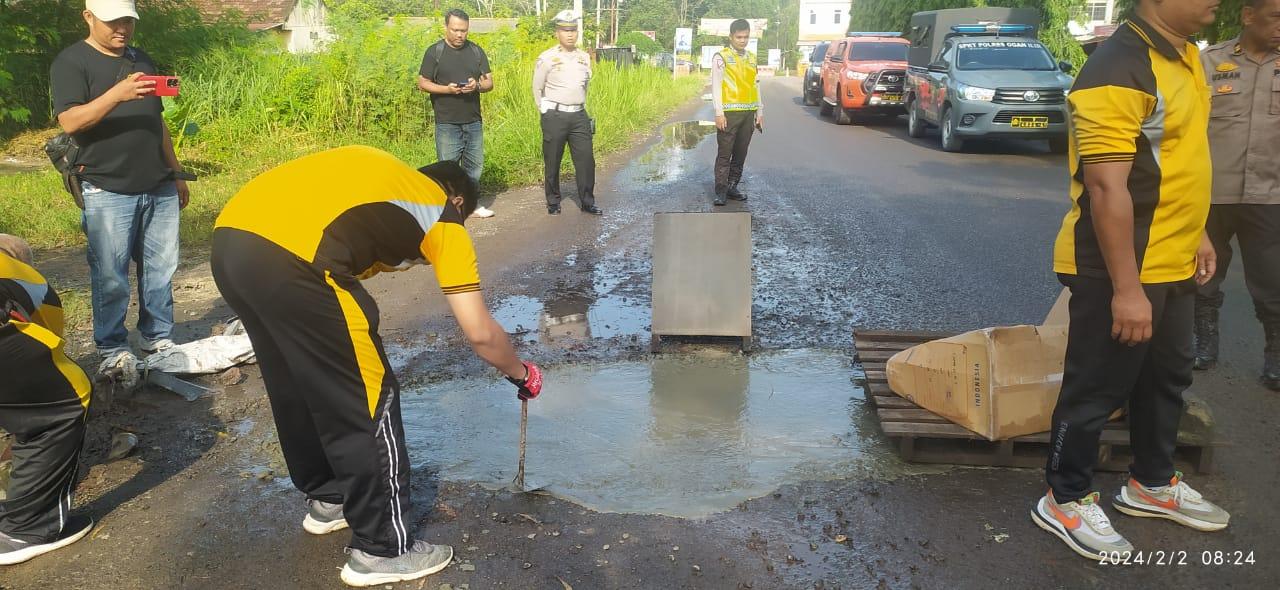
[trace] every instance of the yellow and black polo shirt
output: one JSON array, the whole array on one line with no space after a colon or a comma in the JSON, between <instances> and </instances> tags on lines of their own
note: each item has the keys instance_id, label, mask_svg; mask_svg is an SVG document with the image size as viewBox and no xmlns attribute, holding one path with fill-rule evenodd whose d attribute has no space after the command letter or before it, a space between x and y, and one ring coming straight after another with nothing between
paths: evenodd
<instances>
[{"instance_id":1,"label":"yellow and black polo shirt","mask_svg":"<svg viewBox=\"0 0 1280 590\"><path fill-rule=\"evenodd\" d=\"M446 195L436 182L387 153L367 146L348 146L325 151L287 162L254 178L229 201L215 223L215 228L232 228L252 233L270 241L323 270L364 279L383 271L401 271L418 264L432 264L443 292L450 294L478 291L480 287L475 251L457 210L448 204Z\"/></svg>"},{"instance_id":2,"label":"yellow and black polo shirt","mask_svg":"<svg viewBox=\"0 0 1280 590\"><path fill-rule=\"evenodd\" d=\"M30 403L47 401L43 398L27 399L32 391L22 386L27 383L38 383L42 387L55 388L54 383L65 381L78 397L81 405L88 409L92 384L81 368L64 354L64 315L58 295L36 269L0 251L0 319L0 337L16 337L18 346L36 351L48 350L48 362L22 365L20 377L9 375L0 383L0 399L5 403ZM39 358L45 355L41 354L23 358ZM15 370L6 366L5 371ZM0 355L0 363L6 360Z\"/></svg>"},{"instance_id":3,"label":"yellow and black polo shirt","mask_svg":"<svg viewBox=\"0 0 1280 590\"><path fill-rule=\"evenodd\" d=\"M6 321L19 321L38 325L58 336L62 336L64 328L64 319L60 300L57 294L47 283L43 276L32 267L0 251L0 308L8 318L0 318L0 324Z\"/></svg>"},{"instance_id":4,"label":"yellow and black polo shirt","mask_svg":"<svg viewBox=\"0 0 1280 590\"><path fill-rule=\"evenodd\" d=\"M1105 278L1109 276L1091 216L1090 196L1083 182L1083 165L1110 162L1133 162L1128 184L1133 199L1135 252L1142 284L1152 284L1182 281L1194 276L1196 254L1204 229L1210 205L1212 174L1207 130L1210 104L1209 91L1195 44L1186 44L1181 54L1148 24L1136 18L1125 23L1087 60L1069 94L1072 138L1070 156L1072 210L1066 215L1055 244L1054 267L1058 273Z\"/></svg>"}]
</instances>

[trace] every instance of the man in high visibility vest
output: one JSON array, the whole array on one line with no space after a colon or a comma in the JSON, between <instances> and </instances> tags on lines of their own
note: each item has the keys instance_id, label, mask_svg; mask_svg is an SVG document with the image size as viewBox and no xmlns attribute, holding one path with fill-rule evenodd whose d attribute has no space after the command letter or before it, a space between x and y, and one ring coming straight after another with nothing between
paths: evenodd
<instances>
[{"instance_id":1,"label":"man in high visibility vest","mask_svg":"<svg viewBox=\"0 0 1280 590\"><path fill-rule=\"evenodd\" d=\"M750 37L750 26L747 20L739 19L730 24L729 46L712 56L712 94L717 130L718 153L714 169L715 179L715 206L726 205L726 198L745 202L748 198L738 188L753 132L752 126L763 131L763 107L758 86L756 57L746 50Z\"/></svg>"},{"instance_id":2,"label":"man in high visibility vest","mask_svg":"<svg viewBox=\"0 0 1280 590\"><path fill-rule=\"evenodd\" d=\"M32 265L32 252L26 242L14 236L0 233L0 376L0 427L13 435L13 464L5 501L0 501L0 566L20 563L79 541L93 528L93 521L86 515L72 513L73 497L91 393L91 381L81 368L64 354L63 313L58 295Z\"/></svg>"}]
</instances>

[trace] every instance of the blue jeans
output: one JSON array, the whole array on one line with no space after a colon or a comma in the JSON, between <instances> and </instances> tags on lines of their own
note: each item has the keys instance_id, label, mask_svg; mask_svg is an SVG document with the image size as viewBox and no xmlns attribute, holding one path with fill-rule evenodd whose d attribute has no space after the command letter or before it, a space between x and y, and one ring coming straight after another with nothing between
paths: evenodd
<instances>
[{"instance_id":1,"label":"blue jeans","mask_svg":"<svg viewBox=\"0 0 1280 590\"><path fill-rule=\"evenodd\" d=\"M137 265L139 300L138 330L146 342L170 337L174 323L172 281L179 260L179 200L174 182L164 182L148 193L129 195L113 193L84 182L82 186L85 207L82 217L82 226L88 241L87 255L91 277L94 342L101 353L128 347L128 332L125 321L130 302L129 266L131 261Z\"/></svg>"},{"instance_id":2,"label":"blue jeans","mask_svg":"<svg viewBox=\"0 0 1280 590\"><path fill-rule=\"evenodd\" d=\"M475 182L478 188L483 168L483 131L482 120L463 124L436 123L435 137L437 156L439 161L455 161L459 163L470 178Z\"/></svg>"}]
</instances>

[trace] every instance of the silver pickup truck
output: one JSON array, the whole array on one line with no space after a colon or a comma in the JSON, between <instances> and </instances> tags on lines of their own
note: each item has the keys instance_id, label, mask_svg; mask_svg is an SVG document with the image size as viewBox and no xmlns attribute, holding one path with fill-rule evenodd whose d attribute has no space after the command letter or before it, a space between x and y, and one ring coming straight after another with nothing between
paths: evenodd
<instances>
[{"instance_id":1,"label":"silver pickup truck","mask_svg":"<svg viewBox=\"0 0 1280 590\"><path fill-rule=\"evenodd\" d=\"M1068 115L1066 95L1072 83L1070 63L1058 62L1034 36L1035 25L986 22L948 26L945 31L939 31L936 24L922 28L913 39L913 62L909 65L906 92L909 136L924 137L928 126L940 127L943 150L951 152L962 150L966 139L997 138L1046 139L1053 153L1065 153L1068 148ZM918 47L935 40L933 47ZM928 63L917 63L927 54Z\"/></svg>"}]
</instances>

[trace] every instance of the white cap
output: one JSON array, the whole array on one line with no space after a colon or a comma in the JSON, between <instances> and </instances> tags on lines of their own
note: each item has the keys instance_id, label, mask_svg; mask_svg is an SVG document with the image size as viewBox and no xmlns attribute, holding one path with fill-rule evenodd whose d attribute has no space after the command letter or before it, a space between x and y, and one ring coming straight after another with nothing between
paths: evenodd
<instances>
[{"instance_id":1,"label":"white cap","mask_svg":"<svg viewBox=\"0 0 1280 590\"><path fill-rule=\"evenodd\" d=\"M580 15L575 11L571 9L566 9L556 14L553 18L553 22L557 27L564 26L577 26Z\"/></svg>"},{"instance_id":2,"label":"white cap","mask_svg":"<svg viewBox=\"0 0 1280 590\"><path fill-rule=\"evenodd\" d=\"M106 22L113 21L125 17L139 18L135 5L134 0L86 0L85 8L92 13L100 20Z\"/></svg>"}]
</instances>

